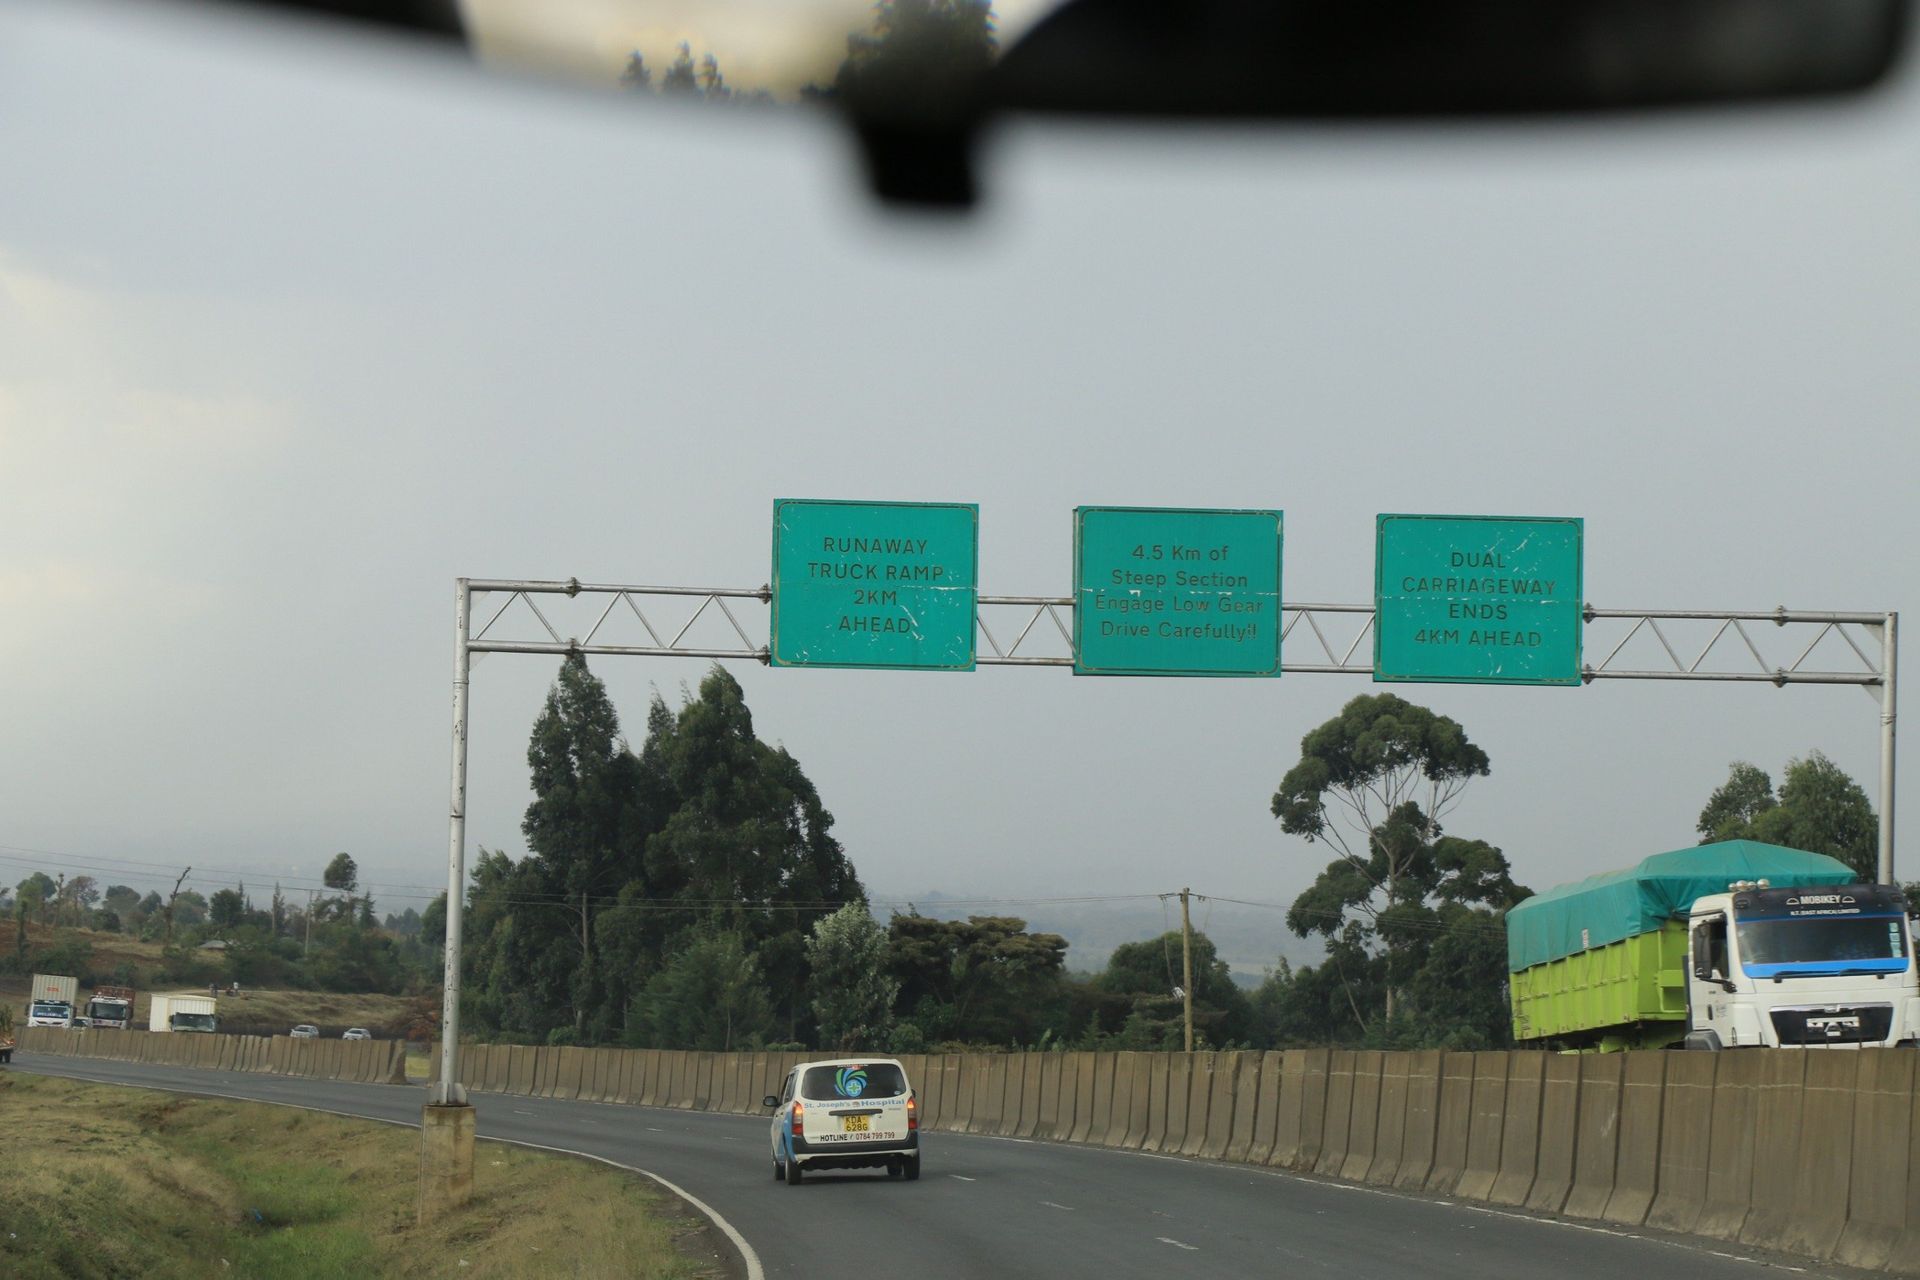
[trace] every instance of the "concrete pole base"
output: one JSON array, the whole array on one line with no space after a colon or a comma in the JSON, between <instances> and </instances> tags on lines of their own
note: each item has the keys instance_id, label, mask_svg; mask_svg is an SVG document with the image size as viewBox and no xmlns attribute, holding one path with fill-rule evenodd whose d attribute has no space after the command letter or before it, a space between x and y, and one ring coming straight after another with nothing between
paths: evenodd
<instances>
[{"instance_id":1,"label":"concrete pole base","mask_svg":"<svg viewBox=\"0 0 1920 1280\"><path fill-rule=\"evenodd\" d=\"M467 1105L428 1105L422 1109L422 1141L419 1172L417 1221L423 1225L463 1206L471 1197L473 1189L476 1123L474 1107Z\"/></svg>"}]
</instances>

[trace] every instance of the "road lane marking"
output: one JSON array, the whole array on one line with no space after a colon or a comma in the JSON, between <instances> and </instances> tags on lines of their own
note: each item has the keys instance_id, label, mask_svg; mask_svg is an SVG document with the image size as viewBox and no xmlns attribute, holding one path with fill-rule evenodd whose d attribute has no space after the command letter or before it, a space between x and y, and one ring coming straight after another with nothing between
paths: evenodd
<instances>
[{"instance_id":1,"label":"road lane marking","mask_svg":"<svg viewBox=\"0 0 1920 1280\"><path fill-rule=\"evenodd\" d=\"M966 1182L975 1182L975 1178L966 1176L949 1174L949 1178Z\"/></svg>"},{"instance_id":2,"label":"road lane marking","mask_svg":"<svg viewBox=\"0 0 1920 1280\"><path fill-rule=\"evenodd\" d=\"M513 1114L531 1117L535 1115L535 1113L531 1111L517 1109L513 1109Z\"/></svg>"},{"instance_id":3,"label":"road lane marking","mask_svg":"<svg viewBox=\"0 0 1920 1280\"><path fill-rule=\"evenodd\" d=\"M1075 1211L1073 1207L1044 1200L1038 1203L1044 1206L1066 1211Z\"/></svg>"},{"instance_id":4,"label":"road lane marking","mask_svg":"<svg viewBox=\"0 0 1920 1280\"><path fill-rule=\"evenodd\" d=\"M1186 1251L1199 1251L1199 1247L1190 1245L1168 1237L1157 1237L1156 1240L1161 1243L1167 1244Z\"/></svg>"}]
</instances>

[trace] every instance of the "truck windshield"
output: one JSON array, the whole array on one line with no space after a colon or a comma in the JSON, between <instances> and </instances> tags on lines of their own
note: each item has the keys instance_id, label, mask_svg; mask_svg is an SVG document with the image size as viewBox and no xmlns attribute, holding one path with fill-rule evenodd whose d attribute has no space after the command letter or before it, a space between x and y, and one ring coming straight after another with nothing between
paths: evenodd
<instances>
[{"instance_id":1,"label":"truck windshield","mask_svg":"<svg viewBox=\"0 0 1920 1280\"><path fill-rule=\"evenodd\" d=\"M1742 966L1751 977L1904 972L1908 964L1902 917L1890 915L1831 919L1786 918L1743 921L1737 927Z\"/></svg>"},{"instance_id":2,"label":"truck windshield","mask_svg":"<svg viewBox=\"0 0 1920 1280\"><path fill-rule=\"evenodd\" d=\"M95 1000L88 1005L87 1016L95 1020L117 1021L127 1019L127 1008L125 1004L115 1001L107 1001Z\"/></svg>"},{"instance_id":3,"label":"truck windshield","mask_svg":"<svg viewBox=\"0 0 1920 1280\"><path fill-rule=\"evenodd\" d=\"M215 1030L215 1019L212 1014L176 1013L171 1016L172 1029L176 1031L198 1031L211 1032Z\"/></svg>"},{"instance_id":4,"label":"truck windshield","mask_svg":"<svg viewBox=\"0 0 1920 1280\"><path fill-rule=\"evenodd\" d=\"M35 1017L64 1018L70 1014L70 1007L64 1004L52 1003L44 1003L31 1005L30 1015Z\"/></svg>"}]
</instances>

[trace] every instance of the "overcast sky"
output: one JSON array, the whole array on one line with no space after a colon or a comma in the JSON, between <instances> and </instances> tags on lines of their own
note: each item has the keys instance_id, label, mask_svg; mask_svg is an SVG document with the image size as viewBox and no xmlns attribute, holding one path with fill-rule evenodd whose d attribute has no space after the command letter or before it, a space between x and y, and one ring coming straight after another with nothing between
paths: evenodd
<instances>
[{"instance_id":1,"label":"overcast sky","mask_svg":"<svg viewBox=\"0 0 1920 1280\"><path fill-rule=\"evenodd\" d=\"M422 903L445 878L452 581L458 575L752 587L765 582L775 497L978 502L984 591L1067 594L1076 503L1283 508L1289 600L1367 601L1377 511L1584 516L1586 597L1600 607L1902 609L1914 604L1920 362L1920 95L1910 79L1854 107L1552 128L1139 131L1022 127L994 139L981 215L933 225L880 213L865 199L846 140L814 115L677 109L519 84L277 28L261 34L91 4L10 2L0 27L0 863L140 882L192 862L197 885L313 883L332 852L351 851L388 911ZM1037 897L1177 890L1287 901L1326 859L1278 831L1267 802L1306 733L1371 683L1309 674L1264 681L1076 679L1056 669L937 674L771 670L736 664L761 734L790 748L822 791L851 857L876 893ZM1609 683L1574 689L1396 688L1460 720L1493 759L1448 825L1500 845L1536 889L1690 842L1698 808L1735 758L1770 769L1817 747L1876 790L1877 708L1859 689ZM556 661L494 654L474 669L469 844L521 851L526 742ZM600 659L595 665L636 734L653 687L675 702L706 668L692 660Z\"/></svg>"}]
</instances>

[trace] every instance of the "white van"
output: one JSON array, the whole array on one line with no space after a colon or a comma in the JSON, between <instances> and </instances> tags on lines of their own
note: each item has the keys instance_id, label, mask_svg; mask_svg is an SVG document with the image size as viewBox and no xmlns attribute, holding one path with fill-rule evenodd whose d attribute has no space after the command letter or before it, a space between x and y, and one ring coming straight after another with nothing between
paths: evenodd
<instances>
[{"instance_id":1,"label":"white van","mask_svg":"<svg viewBox=\"0 0 1920 1280\"><path fill-rule=\"evenodd\" d=\"M919 1178L921 1170L917 1100L901 1063L891 1059L844 1059L802 1063L786 1076L781 1094L767 1096L762 1104L775 1110L770 1134L775 1177L795 1186L801 1182L803 1168L812 1171L829 1168L885 1168L889 1177Z\"/></svg>"}]
</instances>

